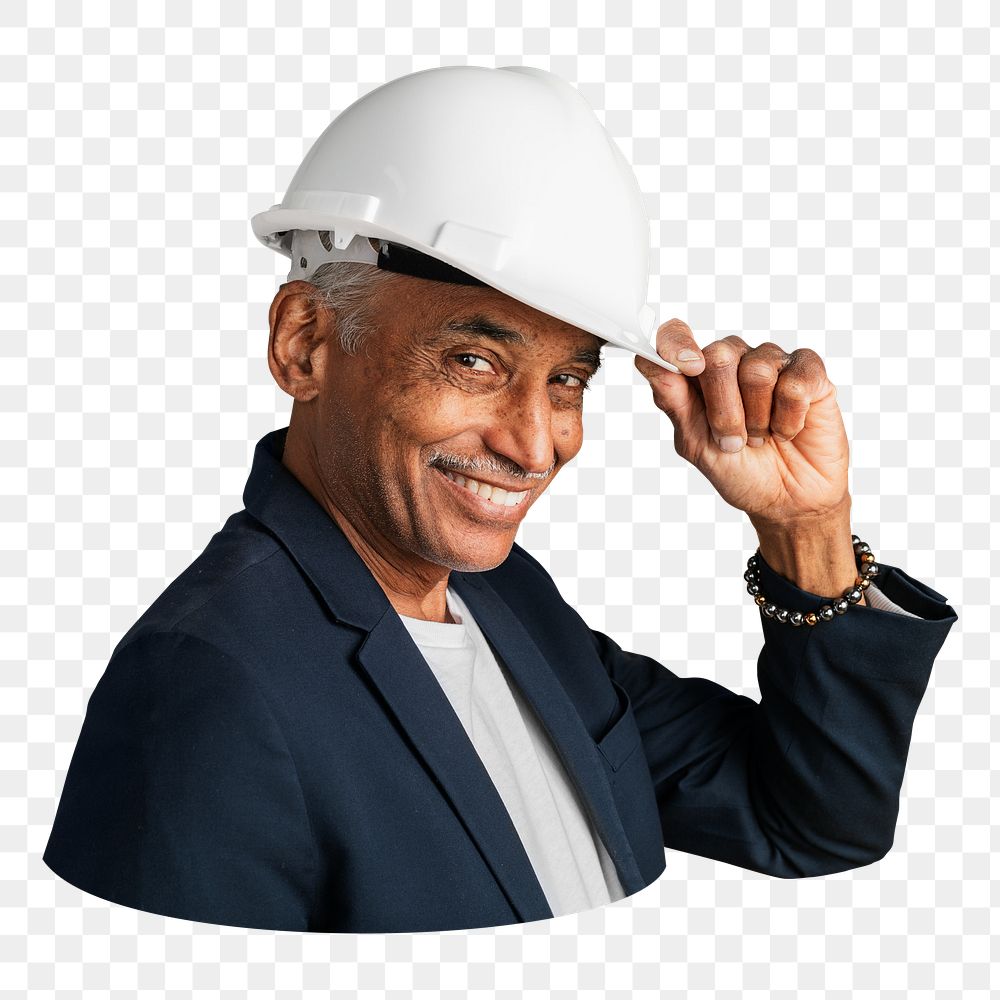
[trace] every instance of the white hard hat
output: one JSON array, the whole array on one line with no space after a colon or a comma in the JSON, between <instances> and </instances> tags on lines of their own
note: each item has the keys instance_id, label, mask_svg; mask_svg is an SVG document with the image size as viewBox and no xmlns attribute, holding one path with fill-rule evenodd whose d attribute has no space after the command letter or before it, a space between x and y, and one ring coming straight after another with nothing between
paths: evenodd
<instances>
[{"instance_id":1,"label":"white hard hat","mask_svg":"<svg viewBox=\"0 0 1000 1000\"><path fill-rule=\"evenodd\" d=\"M252 229L261 242L292 259L288 280L307 279L327 261L358 260L409 273L488 286L673 371L650 344L656 316L646 301L649 278L649 226L637 181L629 163L580 93L558 76L534 67L446 66L412 73L379 86L339 114L312 146L294 176L282 202L252 217Z\"/></svg>"}]
</instances>

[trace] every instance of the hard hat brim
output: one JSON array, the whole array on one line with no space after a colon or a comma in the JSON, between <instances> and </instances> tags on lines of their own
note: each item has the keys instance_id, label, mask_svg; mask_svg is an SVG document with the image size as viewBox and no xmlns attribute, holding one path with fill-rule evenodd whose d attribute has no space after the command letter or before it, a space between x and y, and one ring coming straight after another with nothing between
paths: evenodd
<instances>
[{"instance_id":1,"label":"hard hat brim","mask_svg":"<svg viewBox=\"0 0 1000 1000\"><path fill-rule=\"evenodd\" d=\"M320 214L313 210L283 208L279 205L252 217L251 224L255 236L264 245L290 259L292 254L283 236L291 230L329 230L338 234L337 246L346 246L355 235L401 243L416 251L468 274L485 284L533 308L591 333L613 346L643 357L662 368L677 373L679 369L659 356L655 349L639 331L624 330L609 318L581 308L578 303L553 301L551 295L538 296L527 289L520 289L512 285L499 273L448 253L439 247L421 243L362 219ZM319 261L309 270L314 270L325 261ZM328 260L337 260L333 254Z\"/></svg>"}]
</instances>

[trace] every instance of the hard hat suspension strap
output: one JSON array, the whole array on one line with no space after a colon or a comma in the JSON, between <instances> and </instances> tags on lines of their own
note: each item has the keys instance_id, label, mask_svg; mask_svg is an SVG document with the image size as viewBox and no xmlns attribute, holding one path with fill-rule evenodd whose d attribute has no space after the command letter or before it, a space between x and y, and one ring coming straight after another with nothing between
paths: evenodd
<instances>
[{"instance_id":1,"label":"hard hat suspension strap","mask_svg":"<svg viewBox=\"0 0 1000 1000\"><path fill-rule=\"evenodd\" d=\"M381 269L427 279L467 285L488 287L486 283L453 266L400 244L380 241L379 245L377 266Z\"/></svg>"}]
</instances>

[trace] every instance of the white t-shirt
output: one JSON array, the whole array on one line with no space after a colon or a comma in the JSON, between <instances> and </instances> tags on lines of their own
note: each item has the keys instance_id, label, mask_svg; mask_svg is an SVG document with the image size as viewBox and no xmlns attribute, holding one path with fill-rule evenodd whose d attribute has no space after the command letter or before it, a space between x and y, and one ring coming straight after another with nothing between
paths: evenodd
<instances>
[{"instance_id":1,"label":"white t-shirt","mask_svg":"<svg viewBox=\"0 0 1000 1000\"><path fill-rule=\"evenodd\" d=\"M440 623L399 616L433 672L475 748L508 811L554 916L579 912L625 898L614 865L600 837L586 815L581 800L538 717L506 670L497 660L465 604L451 588L446 589L446 603L455 623ZM865 599L875 608L916 617L888 599L872 585Z\"/></svg>"},{"instance_id":2,"label":"white t-shirt","mask_svg":"<svg viewBox=\"0 0 1000 1000\"><path fill-rule=\"evenodd\" d=\"M568 776L542 724L505 667L500 664L462 600L449 588L446 593L447 606L456 623L441 623L400 616L445 693L490 776L512 820L554 916L575 913L625 898L614 864L586 814L575 786Z\"/></svg>"}]
</instances>

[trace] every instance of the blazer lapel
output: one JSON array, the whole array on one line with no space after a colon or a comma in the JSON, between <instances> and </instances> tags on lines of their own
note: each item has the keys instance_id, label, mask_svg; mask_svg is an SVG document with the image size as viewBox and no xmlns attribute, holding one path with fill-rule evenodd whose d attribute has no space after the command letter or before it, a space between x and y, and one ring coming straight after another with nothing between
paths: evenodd
<instances>
[{"instance_id":1,"label":"blazer lapel","mask_svg":"<svg viewBox=\"0 0 1000 1000\"><path fill-rule=\"evenodd\" d=\"M449 582L469 608L481 630L511 674L542 722L571 779L575 782L584 803L616 867L619 879L626 894L637 892L645 885L615 803L606 771L593 740L555 673L517 617L492 586L478 574L452 572Z\"/></svg>"},{"instance_id":2,"label":"blazer lapel","mask_svg":"<svg viewBox=\"0 0 1000 1000\"><path fill-rule=\"evenodd\" d=\"M503 801L444 692L395 611L390 607L374 626L358 652L358 658L419 755L435 777L522 922L553 918L552 912Z\"/></svg>"}]
</instances>

